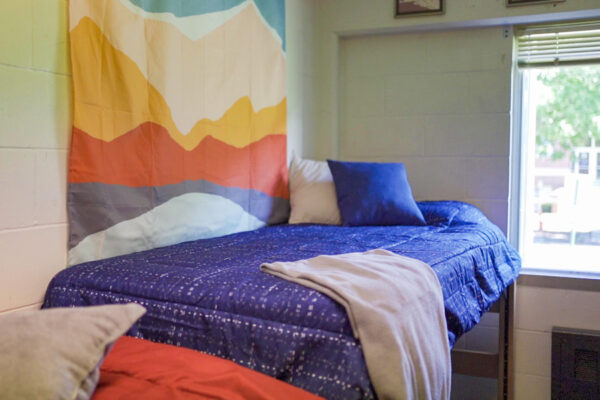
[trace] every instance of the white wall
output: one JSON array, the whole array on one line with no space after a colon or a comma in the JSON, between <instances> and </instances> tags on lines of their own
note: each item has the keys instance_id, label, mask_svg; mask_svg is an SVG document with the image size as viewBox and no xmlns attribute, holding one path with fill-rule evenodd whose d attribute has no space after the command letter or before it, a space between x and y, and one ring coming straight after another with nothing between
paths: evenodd
<instances>
[{"instance_id":1,"label":"white wall","mask_svg":"<svg viewBox=\"0 0 600 400\"><path fill-rule=\"evenodd\" d=\"M315 140L317 106L315 101L317 86L316 72L317 68L318 40L317 29L319 18L317 6L318 0L286 0L287 66L288 112L288 160L293 152L300 157L306 153L310 153Z\"/></svg>"},{"instance_id":2,"label":"white wall","mask_svg":"<svg viewBox=\"0 0 600 400\"><path fill-rule=\"evenodd\" d=\"M67 24L68 13L67 0L0 0L0 265L0 312L40 307L47 284L52 276L66 266L67 237L66 200L67 162L71 123L71 95ZM303 138L312 135L315 118L309 117L313 104L315 46L316 0L286 0L287 29L289 149L302 154L304 143Z\"/></svg>"},{"instance_id":3,"label":"white wall","mask_svg":"<svg viewBox=\"0 0 600 400\"><path fill-rule=\"evenodd\" d=\"M502 229L506 229L508 202L509 144L512 38L504 35L502 28L495 27L434 32L352 37L340 40L340 65L339 86L340 96L339 115L338 156L343 160L404 161L416 200L456 199L469 202L478 206Z\"/></svg>"},{"instance_id":4,"label":"white wall","mask_svg":"<svg viewBox=\"0 0 600 400\"><path fill-rule=\"evenodd\" d=\"M70 108L70 73L67 52L67 0L2 0L0 4L0 189L0 312L22 308L39 306L50 277L65 266L67 229L66 222L66 185L67 153L71 121Z\"/></svg>"},{"instance_id":5,"label":"white wall","mask_svg":"<svg viewBox=\"0 0 600 400\"><path fill-rule=\"evenodd\" d=\"M554 289L519 285L516 294L515 350L515 370L516 374L515 393L517 400L546 400L551 398L551 332L553 327L565 327L579 329L600 330L600 293L591 291Z\"/></svg>"},{"instance_id":6,"label":"white wall","mask_svg":"<svg viewBox=\"0 0 600 400\"><path fill-rule=\"evenodd\" d=\"M318 117L316 143L311 156L322 159L337 155L337 137L339 130L339 45L342 37L411 32L427 32L471 27L494 26L507 26L513 24L600 16L599 0L570 0L564 3L514 7L507 8L504 0L458 0L446 1L446 11L444 15L439 15L403 18L394 18L393 0L320 0L318 4L319 8L319 52L317 76L319 80L317 97L318 105L317 113Z\"/></svg>"}]
</instances>

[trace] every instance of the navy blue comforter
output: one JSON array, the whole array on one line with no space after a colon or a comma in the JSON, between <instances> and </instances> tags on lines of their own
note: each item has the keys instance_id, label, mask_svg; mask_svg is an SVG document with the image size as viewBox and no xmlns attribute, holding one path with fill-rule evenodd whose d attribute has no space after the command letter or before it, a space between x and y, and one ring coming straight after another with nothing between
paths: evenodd
<instances>
[{"instance_id":1,"label":"navy blue comforter","mask_svg":"<svg viewBox=\"0 0 600 400\"><path fill-rule=\"evenodd\" d=\"M180 345L232 360L240 364L275 377L330 399L374 398L359 342L354 338L344 309L328 297L311 289L260 272L259 267L262 262L291 261L321 255L363 251L381 248L426 262L435 270L443 288L450 343L477 324L481 316L497 300L504 289L517 278L520 267L520 257L507 243L501 231L473 206L457 202L421 202L420 206L428 222L427 226L346 227L314 225L280 225L218 238L201 240L74 266L57 274L47 289L44 307L76 306L137 301L149 310L129 334L152 340Z\"/></svg>"}]
</instances>

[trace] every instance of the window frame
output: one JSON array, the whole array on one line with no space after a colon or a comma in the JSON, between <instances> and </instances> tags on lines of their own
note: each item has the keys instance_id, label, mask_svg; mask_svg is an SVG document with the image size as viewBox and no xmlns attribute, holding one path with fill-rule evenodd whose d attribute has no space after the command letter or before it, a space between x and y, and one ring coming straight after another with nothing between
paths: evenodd
<instances>
[{"instance_id":1,"label":"window frame","mask_svg":"<svg viewBox=\"0 0 600 400\"><path fill-rule=\"evenodd\" d=\"M510 138L508 219L507 236L509 241L519 252L523 251L525 234L521 233L525 226L525 218L526 190L523 190L526 183L526 164L528 147L526 129L527 118L524 114L523 105L528 103L526 88L528 84L525 69L519 67L518 63L517 34L518 30L516 26L513 30L513 53L511 92L511 107ZM519 282L527 286L536 286L571 289L585 281L595 281L583 286L593 288L586 290L600 291L600 272L596 273L583 272L574 270L549 270L538 268L528 268L523 265Z\"/></svg>"}]
</instances>

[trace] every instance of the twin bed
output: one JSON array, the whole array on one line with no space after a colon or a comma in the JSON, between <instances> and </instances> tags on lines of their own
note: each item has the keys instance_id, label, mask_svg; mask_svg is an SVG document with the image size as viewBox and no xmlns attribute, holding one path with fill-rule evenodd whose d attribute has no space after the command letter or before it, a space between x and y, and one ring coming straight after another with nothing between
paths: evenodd
<instances>
[{"instance_id":1,"label":"twin bed","mask_svg":"<svg viewBox=\"0 0 600 400\"><path fill-rule=\"evenodd\" d=\"M277 225L217 238L200 240L78 265L60 272L49 284L43 307L76 306L136 302L147 308L147 314L128 332L132 336L190 348L230 360L329 399L373 399L375 395L368 375L359 341L355 339L343 307L328 297L312 289L286 281L260 271L261 263L305 259L324 254L338 254L380 248L423 261L433 268L442 286L450 345L479 322L480 318L519 275L520 257L505 240L504 234L476 208L464 202L420 202L419 206L427 222L427 226L375 226L349 227L318 225Z\"/></svg>"}]
</instances>

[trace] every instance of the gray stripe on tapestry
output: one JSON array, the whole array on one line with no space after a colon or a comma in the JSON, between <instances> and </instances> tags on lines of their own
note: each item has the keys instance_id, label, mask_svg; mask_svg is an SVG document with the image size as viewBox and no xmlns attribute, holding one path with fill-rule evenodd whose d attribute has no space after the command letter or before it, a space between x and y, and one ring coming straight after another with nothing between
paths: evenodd
<instances>
[{"instance_id":1,"label":"gray stripe on tapestry","mask_svg":"<svg viewBox=\"0 0 600 400\"><path fill-rule=\"evenodd\" d=\"M219 195L234 202L243 208L248 213L269 224L275 224L285 222L288 218L290 206L289 200L277 197L272 197L258 190L221 186L205 180L193 181L186 180L178 184L167 185L158 187L132 187L121 185L112 185L100 183L70 183L68 190L68 203L70 223L69 242L69 248L74 247L88 235L105 230L118 223L135 218L168 201L173 198L189 193L203 193Z\"/></svg>"}]
</instances>

